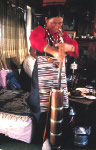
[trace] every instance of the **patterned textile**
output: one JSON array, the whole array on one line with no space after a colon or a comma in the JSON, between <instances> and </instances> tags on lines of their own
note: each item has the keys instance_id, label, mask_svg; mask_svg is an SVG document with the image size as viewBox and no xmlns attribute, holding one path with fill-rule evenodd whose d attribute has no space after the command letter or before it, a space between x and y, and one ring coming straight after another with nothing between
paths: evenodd
<instances>
[{"instance_id":1,"label":"patterned textile","mask_svg":"<svg viewBox=\"0 0 96 150\"><path fill-rule=\"evenodd\" d=\"M29 95L29 92L24 92L21 90L15 91L17 90L7 90L4 89L0 90L0 133L4 134L6 136L10 137L10 138L19 140L27 143L31 143L33 135L33 124L32 120L33 120L32 116L31 111L26 101Z\"/></svg>"},{"instance_id":2,"label":"patterned textile","mask_svg":"<svg viewBox=\"0 0 96 150\"><path fill-rule=\"evenodd\" d=\"M15 139L28 143L31 143L32 139L33 129L32 118L27 117L29 116L24 116L16 115L8 113L0 112L0 133L4 134L4 135L9 137Z\"/></svg>"},{"instance_id":3,"label":"patterned textile","mask_svg":"<svg viewBox=\"0 0 96 150\"><path fill-rule=\"evenodd\" d=\"M37 62L38 64L38 77L39 87L40 99L40 103L41 111L46 111L48 108L48 96L49 98L51 88L56 87L54 88L58 87L58 69L55 64L47 60L48 59L44 56L38 56ZM65 68L65 64L63 64L61 76L61 88L64 89L64 107L67 108L69 107L68 94L66 77ZM57 63L59 62L55 59L56 58L51 57L50 57L51 59Z\"/></svg>"},{"instance_id":4,"label":"patterned textile","mask_svg":"<svg viewBox=\"0 0 96 150\"><path fill-rule=\"evenodd\" d=\"M29 92L23 92L22 90L18 91L14 90L8 90L2 89L0 92L0 112L13 113L13 114L26 116L26 115L30 116L31 114L31 112L26 100L27 100L28 96L29 96Z\"/></svg>"}]
</instances>

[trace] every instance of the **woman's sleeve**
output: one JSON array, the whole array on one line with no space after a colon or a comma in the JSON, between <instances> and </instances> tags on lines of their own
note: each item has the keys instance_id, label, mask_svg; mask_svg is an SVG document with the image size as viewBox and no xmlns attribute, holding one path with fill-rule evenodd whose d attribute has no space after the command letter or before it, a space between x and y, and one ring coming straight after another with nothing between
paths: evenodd
<instances>
[{"instance_id":1,"label":"woman's sleeve","mask_svg":"<svg viewBox=\"0 0 96 150\"><path fill-rule=\"evenodd\" d=\"M64 41L65 43L72 44L75 48L75 52L74 53L70 52L66 52L69 53L67 54L74 57L78 57L79 55L78 46L77 41L76 41L69 37L67 33L64 31L64 36L63 34Z\"/></svg>"},{"instance_id":2,"label":"woman's sleeve","mask_svg":"<svg viewBox=\"0 0 96 150\"><path fill-rule=\"evenodd\" d=\"M35 28L31 33L30 37L29 38L31 45L31 47L41 52L43 52L44 47L48 44L45 38L45 31L43 27L41 26L39 26Z\"/></svg>"}]
</instances>

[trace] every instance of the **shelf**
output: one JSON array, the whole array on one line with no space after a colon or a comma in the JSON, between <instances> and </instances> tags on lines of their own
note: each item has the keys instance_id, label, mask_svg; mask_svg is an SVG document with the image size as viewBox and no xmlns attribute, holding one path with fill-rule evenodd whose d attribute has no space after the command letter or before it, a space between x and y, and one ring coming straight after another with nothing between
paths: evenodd
<instances>
[{"instance_id":1,"label":"shelf","mask_svg":"<svg viewBox=\"0 0 96 150\"><path fill-rule=\"evenodd\" d=\"M74 39L78 42L96 42L96 39Z\"/></svg>"}]
</instances>

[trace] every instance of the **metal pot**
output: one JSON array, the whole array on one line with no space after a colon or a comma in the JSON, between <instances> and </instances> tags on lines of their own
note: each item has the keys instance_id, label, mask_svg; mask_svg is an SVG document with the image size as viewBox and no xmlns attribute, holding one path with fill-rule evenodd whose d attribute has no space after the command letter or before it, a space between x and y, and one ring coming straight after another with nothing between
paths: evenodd
<instances>
[{"instance_id":1,"label":"metal pot","mask_svg":"<svg viewBox=\"0 0 96 150\"><path fill-rule=\"evenodd\" d=\"M74 144L78 146L85 146L88 142L88 135L90 135L91 131L91 127L87 128L83 127L75 127L73 133L74 131Z\"/></svg>"}]
</instances>

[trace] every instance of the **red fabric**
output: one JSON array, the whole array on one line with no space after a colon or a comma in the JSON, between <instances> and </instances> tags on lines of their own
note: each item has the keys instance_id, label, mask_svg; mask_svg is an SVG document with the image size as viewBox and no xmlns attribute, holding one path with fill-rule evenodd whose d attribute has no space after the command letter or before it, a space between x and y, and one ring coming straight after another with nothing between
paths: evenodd
<instances>
[{"instance_id":1,"label":"red fabric","mask_svg":"<svg viewBox=\"0 0 96 150\"><path fill-rule=\"evenodd\" d=\"M43 4L43 6L52 5L64 5L66 3L59 2L61 3L57 2L59 3L53 3L55 2L51 3L47 3Z\"/></svg>"},{"instance_id":2,"label":"red fabric","mask_svg":"<svg viewBox=\"0 0 96 150\"><path fill-rule=\"evenodd\" d=\"M64 30L63 38L65 43L72 44L75 48L75 52L73 53L71 52L67 52L67 54L69 54L71 56L78 57L79 55L78 46L77 41L74 40L70 38L66 32Z\"/></svg>"},{"instance_id":3,"label":"red fabric","mask_svg":"<svg viewBox=\"0 0 96 150\"><path fill-rule=\"evenodd\" d=\"M32 48L36 49L41 52L43 52L44 47L48 44L46 39L45 36L45 31L43 27L41 26L39 26L35 28L31 33L31 34L29 38L31 45ZM78 49L78 45L76 41L70 38L66 32L64 30L63 38L65 43L72 44L75 48L75 52L74 53L68 52L67 53L71 56L78 57L79 55ZM53 33L53 37L56 38L57 36L58 35ZM52 30L51 33L52 35Z\"/></svg>"},{"instance_id":4,"label":"red fabric","mask_svg":"<svg viewBox=\"0 0 96 150\"><path fill-rule=\"evenodd\" d=\"M31 33L30 37L29 38L31 45L31 47L41 52L43 52L43 48L48 44L45 38L45 31L43 27L41 26L39 26L35 28Z\"/></svg>"}]
</instances>

